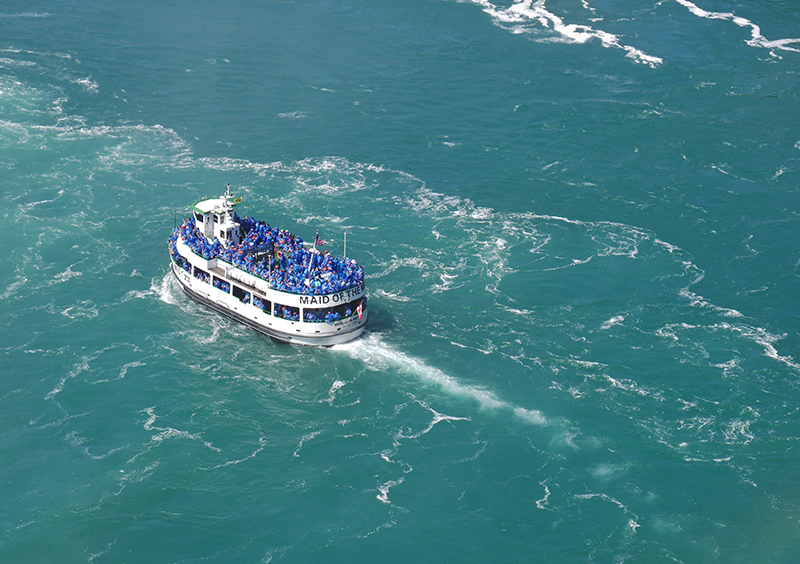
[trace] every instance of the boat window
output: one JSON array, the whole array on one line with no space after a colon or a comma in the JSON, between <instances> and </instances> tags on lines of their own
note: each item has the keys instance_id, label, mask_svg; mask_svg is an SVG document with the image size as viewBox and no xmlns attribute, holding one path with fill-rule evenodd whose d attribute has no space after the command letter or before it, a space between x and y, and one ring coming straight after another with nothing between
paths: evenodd
<instances>
[{"instance_id":1,"label":"boat window","mask_svg":"<svg viewBox=\"0 0 800 564\"><path fill-rule=\"evenodd\" d=\"M194 276L201 281L206 283L210 283L210 275L206 272L196 267L194 269Z\"/></svg>"},{"instance_id":2,"label":"boat window","mask_svg":"<svg viewBox=\"0 0 800 564\"><path fill-rule=\"evenodd\" d=\"M191 273L191 264L182 257L178 256L179 257L173 257L176 262L181 268L187 272Z\"/></svg>"},{"instance_id":3,"label":"boat window","mask_svg":"<svg viewBox=\"0 0 800 564\"><path fill-rule=\"evenodd\" d=\"M223 292L230 293L230 283L227 282L221 279L214 275L213 280L213 286L223 291Z\"/></svg>"},{"instance_id":4,"label":"boat window","mask_svg":"<svg viewBox=\"0 0 800 564\"><path fill-rule=\"evenodd\" d=\"M366 303L367 299L365 296L339 306L343 318L344 317L350 317L354 315L358 315L358 307L360 303L362 307L362 315L366 308ZM359 318L361 317L359 314Z\"/></svg>"},{"instance_id":5,"label":"boat window","mask_svg":"<svg viewBox=\"0 0 800 564\"><path fill-rule=\"evenodd\" d=\"M232 294L242 302L245 303L250 303L250 292L246 291L239 287L233 284Z\"/></svg>"},{"instance_id":6,"label":"boat window","mask_svg":"<svg viewBox=\"0 0 800 564\"><path fill-rule=\"evenodd\" d=\"M269 314L271 310L271 305L270 301L265 299L261 296L254 294L252 297L252 301L253 305L259 308L265 312Z\"/></svg>"},{"instance_id":7,"label":"boat window","mask_svg":"<svg viewBox=\"0 0 800 564\"><path fill-rule=\"evenodd\" d=\"M304 308L303 313L303 322L317 323L326 322L330 323L356 315L358 315L358 305L362 302L362 316L366 305L366 298L363 297L350 302L332 307L322 308Z\"/></svg>"},{"instance_id":8,"label":"boat window","mask_svg":"<svg viewBox=\"0 0 800 564\"><path fill-rule=\"evenodd\" d=\"M202 223L203 223L204 219L203 214L202 214L198 212L194 212L195 218L197 222Z\"/></svg>"},{"instance_id":9,"label":"boat window","mask_svg":"<svg viewBox=\"0 0 800 564\"><path fill-rule=\"evenodd\" d=\"M342 318L342 315L340 311L341 306L336 307L320 308L304 308L303 313L303 321L312 323L333 322Z\"/></svg>"},{"instance_id":10,"label":"boat window","mask_svg":"<svg viewBox=\"0 0 800 564\"><path fill-rule=\"evenodd\" d=\"M274 315L281 318L286 319L293 321L300 321L300 312L298 307L287 306L280 304L276 303L274 307Z\"/></svg>"}]
</instances>

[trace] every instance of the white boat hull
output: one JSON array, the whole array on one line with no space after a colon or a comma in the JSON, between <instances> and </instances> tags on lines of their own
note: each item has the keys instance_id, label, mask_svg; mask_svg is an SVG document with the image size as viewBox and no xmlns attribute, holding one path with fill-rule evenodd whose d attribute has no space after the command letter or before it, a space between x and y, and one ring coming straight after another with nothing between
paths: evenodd
<instances>
[{"instance_id":1,"label":"white boat hull","mask_svg":"<svg viewBox=\"0 0 800 564\"><path fill-rule=\"evenodd\" d=\"M249 303L244 303L233 295L197 278L182 268L174 261L170 261L172 271L184 293L192 300L247 326L278 341L316 346L328 346L344 343L358 338L363 332L368 319L368 312L364 309L361 316L355 315L333 322L318 322L294 321L276 316ZM237 269L227 268L227 275L223 278L234 283L251 292L255 290L269 302L293 306L315 305L363 298L364 286L329 296L310 296L290 294L262 288L262 284L248 284L250 275ZM189 263L198 262L199 257L193 254L184 257ZM214 274L222 270L216 266Z\"/></svg>"}]
</instances>

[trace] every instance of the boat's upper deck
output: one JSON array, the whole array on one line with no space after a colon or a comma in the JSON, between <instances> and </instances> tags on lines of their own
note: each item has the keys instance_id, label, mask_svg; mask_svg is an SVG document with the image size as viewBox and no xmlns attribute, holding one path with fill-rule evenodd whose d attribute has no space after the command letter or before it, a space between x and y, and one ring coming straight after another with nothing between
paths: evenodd
<instances>
[{"instance_id":1,"label":"boat's upper deck","mask_svg":"<svg viewBox=\"0 0 800 564\"><path fill-rule=\"evenodd\" d=\"M312 245L305 244L301 238L290 233L249 217L240 217L233 212L233 206L241 200L233 200L229 193L224 197L199 201L192 207L195 214L174 230L173 237L180 237L193 252L207 260L220 259L269 282L271 287L277 290L296 294L315 295L330 294L362 285L364 281L363 270L355 260L337 257L319 251L316 244ZM232 234L215 228L216 224L207 229L209 215L228 215L227 219L221 218L225 226L236 226L237 232ZM217 231L224 233L224 237L216 237Z\"/></svg>"}]
</instances>

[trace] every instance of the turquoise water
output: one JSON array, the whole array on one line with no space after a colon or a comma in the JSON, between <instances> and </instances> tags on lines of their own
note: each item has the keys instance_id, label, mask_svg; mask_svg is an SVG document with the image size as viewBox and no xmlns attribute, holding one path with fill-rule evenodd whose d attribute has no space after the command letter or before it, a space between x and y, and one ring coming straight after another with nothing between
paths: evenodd
<instances>
[{"instance_id":1,"label":"turquoise water","mask_svg":"<svg viewBox=\"0 0 800 564\"><path fill-rule=\"evenodd\" d=\"M4 562L609 562L800 562L800 290L800 100L800 13L795 3L664 0L650 3L442 1L372 2L94 2L3 4L0 10L0 152L2 215L0 434L0 559ZM370 305L368 332L355 343L323 349L281 345L202 308L183 296L170 276L166 239L192 202L221 193L228 182L244 200L239 209L310 239L318 228L334 253L343 247L365 267Z\"/></svg>"}]
</instances>

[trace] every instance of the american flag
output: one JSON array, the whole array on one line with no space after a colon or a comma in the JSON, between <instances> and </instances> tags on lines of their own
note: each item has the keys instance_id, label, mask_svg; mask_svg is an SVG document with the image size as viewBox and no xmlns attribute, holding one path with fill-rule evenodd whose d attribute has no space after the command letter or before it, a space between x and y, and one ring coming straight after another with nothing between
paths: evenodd
<instances>
[{"instance_id":1,"label":"american flag","mask_svg":"<svg viewBox=\"0 0 800 564\"><path fill-rule=\"evenodd\" d=\"M327 242L323 239L319 239L319 231L317 228L314 245L317 246L321 246L325 244Z\"/></svg>"}]
</instances>

